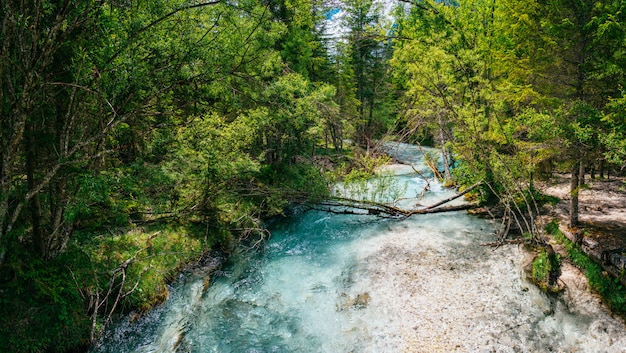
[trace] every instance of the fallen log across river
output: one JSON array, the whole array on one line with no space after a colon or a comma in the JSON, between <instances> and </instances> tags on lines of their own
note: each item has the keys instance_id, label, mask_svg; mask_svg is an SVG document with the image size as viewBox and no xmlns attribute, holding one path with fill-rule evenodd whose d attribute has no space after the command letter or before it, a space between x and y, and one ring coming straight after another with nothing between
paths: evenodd
<instances>
[{"instance_id":1,"label":"fallen log across river","mask_svg":"<svg viewBox=\"0 0 626 353\"><path fill-rule=\"evenodd\" d=\"M404 218L419 214L427 214L448 212L471 209L478 206L471 203L459 205L442 206L448 203L463 196L478 187L481 183L477 183L463 191L429 206L417 209L404 209L384 203L366 200L362 200L339 197L333 197L308 206L311 208L322 211L338 214L369 214L392 218Z\"/></svg>"}]
</instances>

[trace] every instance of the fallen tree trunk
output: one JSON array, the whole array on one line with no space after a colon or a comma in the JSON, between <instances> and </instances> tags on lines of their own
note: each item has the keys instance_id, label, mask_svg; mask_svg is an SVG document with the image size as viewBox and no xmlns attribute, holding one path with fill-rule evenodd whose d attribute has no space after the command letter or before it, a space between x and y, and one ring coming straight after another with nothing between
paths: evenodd
<instances>
[{"instance_id":1,"label":"fallen tree trunk","mask_svg":"<svg viewBox=\"0 0 626 353\"><path fill-rule=\"evenodd\" d=\"M321 207L309 205L310 208L322 211L336 214L371 215L376 215L381 217L398 218L405 218L419 214L428 214L449 212L470 209L476 207L474 204L470 204L442 207L431 209L404 210L398 209L395 211L391 211L374 207L370 207L362 205L332 204L327 203L319 204Z\"/></svg>"},{"instance_id":2,"label":"fallen tree trunk","mask_svg":"<svg viewBox=\"0 0 626 353\"><path fill-rule=\"evenodd\" d=\"M469 204L441 207L441 206L462 196L479 186L481 183L477 183L460 193L429 206L420 209L406 210L386 204L365 200L360 200L338 197L333 197L308 206L315 209L338 214L371 214L383 217L398 218L404 218L419 214L424 214L448 212L471 209L477 206L474 204ZM356 210L366 211L360 212Z\"/></svg>"},{"instance_id":3,"label":"fallen tree trunk","mask_svg":"<svg viewBox=\"0 0 626 353\"><path fill-rule=\"evenodd\" d=\"M477 206L474 204L465 204L463 205L448 206L444 207L430 208L429 207L421 209L413 210L406 214L407 217L416 214L423 214L440 213L471 209Z\"/></svg>"},{"instance_id":4,"label":"fallen tree trunk","mask_svg":"<svg viewBox=\"0 0 626 353\"><path fill-rule=\"evenodd\" d=\"M308 205L310 208L337 214L345 214L366 215L364 214L376 215L382 217L397 218L405 216L406 211L393 207L382 204L370 203L365 203L359 200L354 200L354 202L350 202L350 200L327 200L325 201Z\"/></svg>"}]
</instances>

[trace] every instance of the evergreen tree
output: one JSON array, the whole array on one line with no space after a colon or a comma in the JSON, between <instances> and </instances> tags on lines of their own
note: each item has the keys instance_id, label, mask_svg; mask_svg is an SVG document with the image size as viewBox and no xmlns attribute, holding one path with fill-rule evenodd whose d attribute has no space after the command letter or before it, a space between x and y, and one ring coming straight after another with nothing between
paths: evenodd
<instances>
[{"instance_id":1,"label":"evergreen tree","mask_svg":"<svg viewBox=\"0 0 626 353\"><path fill-rule=\"evenodd\" d=\"M356 142L369 148L374 137L386 128L381 116L377 116L376 110L382 101L386 80L389 56L391 52L384 39L381 24L381 9L379 5L371 0L346 0L345 9L344 25L348 31L347 44L345 48L350 58L351 71L354 75L356 97L360 103L358 107L359 120L356 125Z\"/></svg>"}]
</instances>

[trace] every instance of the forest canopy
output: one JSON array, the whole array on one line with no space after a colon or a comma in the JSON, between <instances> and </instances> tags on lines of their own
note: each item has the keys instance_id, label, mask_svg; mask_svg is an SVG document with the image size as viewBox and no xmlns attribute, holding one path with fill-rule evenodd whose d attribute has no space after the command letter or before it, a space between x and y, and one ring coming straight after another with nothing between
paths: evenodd
<instances>
[{"instance_id":1,"label":"forest canopy","mask_svg":"<svg viewBox=\"0 0 626 353\"><path fill-rule=\"evenodd\" d=\"M212 249L232 250L236 244L265 237L264 220L284 213L291 204L324 198L338 175L360 165L364 156L374 156L381 141L399 139L440 148L446 180L466 186L481 182L483 202L504 204L508 216L533 237L541 231L533 221L538 211L534 181L559 171L572 174L570 226L578 223L577 195L586 174L621 171L626 162L626 93L626 4L622 1L461 1L401 0L290 1L84 0L5 0L0 5L0 310L1 352L68 351L89 345L115 310L146 309L167 295L164 282L182 266Z\"/></svg>"}]
</instances>

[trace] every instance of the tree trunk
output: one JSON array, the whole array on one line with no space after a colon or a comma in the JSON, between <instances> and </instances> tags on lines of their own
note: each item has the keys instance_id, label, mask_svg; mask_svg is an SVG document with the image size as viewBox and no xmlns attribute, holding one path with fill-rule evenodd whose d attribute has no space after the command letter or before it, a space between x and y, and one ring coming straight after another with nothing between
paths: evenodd
<instances>
[{"instance_id":1,"label":"tree trunk","mask_svg":"<svg viewBox=\"0 0 626 353\"><path fill-rule=\"evenodd\" d=\"M46 246L41 225L41 220L42 216L41 205L38 193L35 193L29 203L30 214L32 225L32 239L37 251L42 257L45 253ZM26 168L28 191L30 192L35 189L35 164L36 166L35 138L34 138L31 124L26 123L26 137L25 141L27 145L25 146L26 154Z\"/></svg>"},{"instance_id":2,"label":"tree trunk","mask_svg":"<svg viewBox=\"0 0 626 353\"><path fill-rule=\"evenodd\" d=\"M342 153L343 149L343 130L342 125L338 125L337 128L337 142L334 147L338 147L338 152L341 153Z\"/></svg>"},{"instance_id":3,"label":"tree trunk","mask_svg":"<svg viewBox=\"0 0 626 353\"><path fill-rule=\"evenodd\" d=\"M600 179L604 179L604 161L602 158L599 163L599 175Z\"/></svg>"},{"instance_id":4,"label":"tree trunk","mask_svg":"<svg viewBox=\"0 0 626 353\"><path fill-rule=\"evenodd\" d=\"M596 165L596 161L593 161L590 166L590 177L592 180L595 179Z\"/></svg>"},{"instance_id":5,"label":"tree trunk","mask_svg":"<svg viewBox=\"0 0 626 353\"><path fill-rule=\"evenodd\" d=\"M444 169L444 176L446 180L451 180L452 178L450 168L450 160L449 162L450 157L447 149L445 145L445 137L444 133L442 129L440 129L440 138L442 146L441 147L442 160Z\"/></svg>"},{"instance_id":6,"label":"tree trunk","mask_svg":"<svg viewBox=\"0 0 626 353\"><path fill-rule=\"evenodd\" d=\"M50 259L55 257L64 250L72 232L71 230L71 226L66 226L63 218L68 200L68 191L67 178L59 177L54 186L55 192L55 200L51 199L51 203L55 201L54 212L50 215L51 219L51 228L46 240L46 247L44 255L44 258Z\"/></svg>"},{"instance_id":7,"label":"tree trunk","mask_svg":"<svg viewBox=\"0 0 626 353\"><path fill-rule=\"evenodd\" d=\"M570 194L569 226L571 229L577 226L579 222L579 176L580 168L579 163L574 163L571 169Z\"/></svg>"},{"instance_id":8,"label":"tree trunk","mask_svg":"<svg viewBox=\"0 0 626 353\"><path fill-rule=\"evenodd\" d=\"M444 176L447 181L452 179L450 168L451 162L451 158L449 152L446 147L446 140L445 126L443 122L442 116L443 112L439 112L437 116L437 122L439 126L439 141L441 144L441 149L442 159L444 170Z\"/></svg>"},{"instance_id":9,"label":"tree trunk","mask_svg":"<svg viewBox=\"0 0 626 353\"><path fill-rule=\"evenodd\" d=\"M583 160L581 160L579 164L579 186L581 186L585 184L585 165Z\"/></svg>"},{"instance_id":10,"label":"tree trunk","mask_svg":"<svg viewBox=\"0 0 626 353\"><path fill-rule=\"evenodd\" d=\"M484 188L485 195L484 195L484 200L486 204L494 204L498 202L498 198L494 191L493 187L496 183L495 182L495 178L493 170L488 160L485 158L485 179L484 184L491 187Z\"/></svg>"},{"instance_id":11,"label":"tree trunk","mask_svg":"<svg viewBox=\"0 0 626 353\"><path fill-rule=\"evenodd\" d=\"M446 180L451 180L452 178L450 169L449 156L448 152L444 144L443 146L442 144L442 159L444 170L444 176Z\"/></svg>"}]
</instances>

